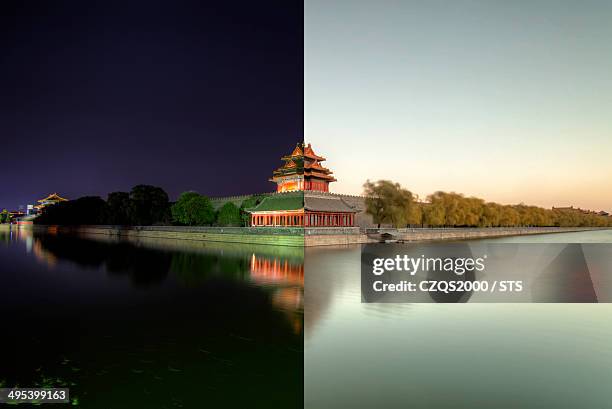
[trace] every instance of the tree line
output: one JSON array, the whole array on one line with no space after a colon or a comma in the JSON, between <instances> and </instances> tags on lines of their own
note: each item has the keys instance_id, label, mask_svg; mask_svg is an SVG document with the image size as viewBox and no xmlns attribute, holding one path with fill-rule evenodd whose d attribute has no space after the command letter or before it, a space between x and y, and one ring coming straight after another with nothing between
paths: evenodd
<instances>
[{"instance_id":1,"label":"tree line","mask_svg":"<svg viewBox=\"0 0 612 409\"><path fill-rule=\"evenodd\" d=\"M397 183L386 180L375 182L368 181L363 185L367 212L372 216L376 224L389 224L396 227L418 226L441 227L602 227L612 227L612 217L599 215L593 212L588 212L577 209L548 209L523 204L513 205L504 205L473 197L466 197L460 193L439 191L427 196L426 202L419 202L417 196Z\"/></svg>"},{"instance_id":2,"label":"tree line","mask_svg":"<svg viewBox=\"0 0 612 409\"><path fill-rule=\"evenodd\" d=\"M178 200L171 208L172 219L175 224L195 226L215 225L220 226L249 226L250 216L246 209L251 208L257 205L261 200L262 196L251 196L244 200L239 207L232 202L226 202L216 212L214 209L209 198L192 191L181 193Z\"/></svg>"},{"instance_id":3,"label":"tree line","mask_svg":"<svg viewBox=\"0 0 612 409\"><path fill-rule=\"evenodd\" d=\"M245 209L256 205L262 198L258 196L252 196L243 201L240 207L231 202L226 202L220 209L215 210L210 199L195 192L183 192L176 203L171 203L167 194L162 188L149 185L137 185L132 188L130 192L111 192L105 200L98 196L87 196L49 206L34 220L34 224L53 225L136 225L140 226L155 225L224 226L241 226L248 222L248 214Z\"/></svg>"}]
</instances>

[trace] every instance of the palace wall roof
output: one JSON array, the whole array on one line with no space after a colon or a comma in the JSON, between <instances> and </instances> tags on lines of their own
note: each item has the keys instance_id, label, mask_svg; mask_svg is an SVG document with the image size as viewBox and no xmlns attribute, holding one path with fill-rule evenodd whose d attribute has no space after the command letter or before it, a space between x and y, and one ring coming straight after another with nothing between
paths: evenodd
<instances>
[{"instance_id":1,"label":"palace wall roof","mask_svg":"<svg viewBox=\"0 0 612 409\"><path fill-rule=\"evenodd\" d=\"M281 211L286 210L286 211L303 209L304 205L304 195L302 191L292 192L278 193L266 196L255 208L245 209L250 212L275 211Z\"/></svg>"}]
</instances>

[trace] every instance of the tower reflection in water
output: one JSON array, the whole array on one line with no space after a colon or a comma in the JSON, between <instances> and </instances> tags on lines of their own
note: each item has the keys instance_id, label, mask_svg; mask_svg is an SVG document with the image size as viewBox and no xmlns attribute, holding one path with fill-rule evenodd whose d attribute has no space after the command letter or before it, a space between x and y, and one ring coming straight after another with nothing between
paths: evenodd
<instances>
[{"instance_id":1,"label":"tower reflection in water","mask_svg":"<svg viewBox=\"0 0 612 409\"><path fill-rule=\"evenodd\" d=\"M301 333L303 328L303 301L304 279L304 262L294 262L288 259L272 258L257 256L254 252L251 257L250 267L252 280L263 286L271 286L274 288L272 301L277 308L287 312L296 333Z\"/></svg>"},{"instance_id":2,"label":"tower reflection in water","mask_svg":"<svg viewBox=\"0 0 612 409\"><path fill-rule=\"evenodd\" d=\"M207 405L213 407L270 407L297 408L303 406L303 249L163 239L127 239L102 235L77 236L58 232L54 234L9 229L0 232L0 269L4 280L0 290L0 309L16 320L38 324L4 334L0 342L0 382L10 385L70 385L71 392L89 407L143 407L199 407L204 386Z\"/></svg>"},{"instance_id":3,"label":"tower reflection in water","mask_svg":"<svg viewBox=\"0 0 612 409\"><path fill-rule=\"evenodd\" d=\"M151 272L151 264L143 260L156 259L157 279L148 284L161 283L159 269L167 270L163 275L174 274L185 286L199 286L212 277L222 277L249 281L271 294L271 303L276 309L284 312L296 334L301 334L303 329L304 277L304 264L302 249L283 248L271 246L256 246L219 243L194 242L179 240L139 239L137 243L99 235L90 235L83 237L59 235L54 228L42 234L33 233L31 229L18 229L11 232L12 238L25 242L27 251L33 255L40 263L55 269L60 260L68 260L81 264L103 266L108 273L113 275L127 273L139 279L132 281L136 284L143 284L148 279L144 277Z\"/></svg>"}]
</instances>

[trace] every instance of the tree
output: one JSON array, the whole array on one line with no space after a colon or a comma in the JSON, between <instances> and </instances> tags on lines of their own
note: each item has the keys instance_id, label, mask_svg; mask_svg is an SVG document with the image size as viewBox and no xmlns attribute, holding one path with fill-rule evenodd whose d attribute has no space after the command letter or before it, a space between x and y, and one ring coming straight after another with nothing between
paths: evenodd
<instances>
[{"instance_id":1,"label":"tree","mask_svg":"<svg viewBox=\"0 0 612 409\"><path fill-rule=\"evenodd\" d=\"M226 202L220 209L217 216L217 224L221 226L240 226L241 222L241 215L240 210L235 204L231 202Z\"/></svg>"},{"instance_id":2,"label":"tree","mask_svg":"<svg viewBox=\"0 0 612 409\"><path fill-rule=\"evenodd\" d=\"M37 224L56 225L97 225L106 223L108 215L108 210L106 202L98 196L85 196L72 201L60 202L45 208L42 214L33 221Z\"/></svg>"},{"instance_id":3,"label":"tree","mask_svg":"<svg viewBox=\"0 0 612 409\"><path fill-rule=\"evenodd\" d=\"M378 225L385 223L391 224L395 227L403 227L407 225L411 215L415 211L411 208L415 205L412 193L407 190L402 188L400 184L385 180L380 180L374 183L368 180L364 185L364 189L366 212L370 214Z\"/></svg>"},{"instance_id":4,"label":"tree","mask_svg":"<svg viewBox=\"0 0 612 409\"><path fill-rule=\"evenodd\" d=\"M480 220L480 227L499 227L500 223L502 209L500 204L490 202L485 204L483 210L482 216Z\"/></svg>"},{"instance_id":5,"label":"tree","mask_svg":"<svg viewBox=\"0 0 612 409\"><path fill-rule=\"evenodd\" d=\"M177 201L171 208L171 212L173 221L179 224L190 225L192 220L190 216L187 211L187 203L192 199L200 196L197 192L191 191L181 193Z\"/></svg>"},{"instance_id":6,"label":"tree","mask_svg":"<svg viewBox=\"0 0 612 409\"><path fill-rule=\"evenodd\" d=\"M259 195L254 195L249 197L243 201L240 207L241 225L248 226L250 222L250 214L245 210L252 208L256 206L263 200L263 196Z\"/></svg>"},{"instance_id":7,"label":"tree","mask_svg":"<svg viewBox=\"0 0 612 409\"><path fill-rule=\"evenodd\" d=\"M168 195L164 190L158 187L147 185L138 185L133 187L130 193L130 210L132 223L136 225L150 225L163 223L167 223L170 218L170 209Z\"/></svg>"},{"instance_id":8,"label":"tree","mask_svg":"<svg viewBox=\"0 0 612 409\"><path fill-rule=\"evenodd\" d=\"M177 202L173 205L171 210L173 220L177 223L185 225L209 225L213 223L215 219L215 214L213 206L208 198L195 192L183 192L180 196Z\"/></svg>"},{"instance_id":9,"label":"tree","mask_svg":"<svg viewBox=\"0 0 612 409\"><path fill-rule=\"evenodd\" d=\"M130 212L131 208L130 194L127 192L112 192L107 196L108 214L108 223L116 225L127 225L131 224Z\"/></svg>"},{"instance_id":10,"label":"tree","mask_svg":"<svg viewBox=\"0 0 612 409\"><path fill-rule=\"evenodd\" d=\"M572 207L559 209L546 209L521 203L517 205L503 205L496 203L485 203L482 199L474 197L466 197L459 193L438 191L428 196L426 203L415 203L414 196L398 184L388 181L381 181L374 183L367 181L364 185L366 196L366 211L373 216L375 223L389 223L396 226L406 222L411 225L420 224L434 227L439 226L449 226L456 227L465 226L498 227L534 226L545 227L550 226L573 227L601 227L612 226L612 216L608 216L604 213L599 214L595 212ZM410 205L404 214L401 209L407 201ZM405 214L407 219L402 220Z\"/></svg>"},{"instance_id":11,"label":"tree","mask_svg":"<svg viewBox=\"0 0 612 409\"><path fill-rule=\"evenodd\" d=\"M10 220L10 216L9 212L5 209L3 209L1 213L0 211L0 223L8 223Z\"/></svg>"},{"instance_id":12,"label":"tree","mask_svg":"<svg viewBox=\"0 0 612 409\"><path fill-rule=\"evenodd\" d=\"M453 192L449 193L438 192L438 200L441 200L442 204L445 209L445 225L450 226L455 226L464 225L464 219L461 207L460 206L460 202L463 197L460 195Z\"/></svg>"},{"instance_id":13,"label":"tree","mask_svg":"<svg viewBox=\"0 0 612 409\"><path fill-rule=\"evenodd\" d=\"M190 216L190 225L195 225L199 226L206 225L212 225L215 219L215 212L213 207L210 201L207 197L203 196L199 196L193 198L187 202L186 206L187 212Z\"/></svg>"},{"instance_id":14,"label":"tree","mask_svg":"<svg viewBox=\"0 0 612 409\"><path fill-rule=\"evenodd\" d=\"M420 204L416 203L411 207L408 215L408 219L407 223L410 225L421 225L423 222L423 208Z\"/></svg>"},{"instance_id":15,"label":"tree","mask_svg":"<svg viewBox=\"0 0 612 409\"><path fill-rule=\"evenodd\" d=\"M518 226L520 221L520 216L518 212L511 206L503 206L500 217L500 226L507 227L511 227Z\"/></svg>"},{"instance_id":16,"label":"tree","mask_svg":"<svg viewBox=\"0 0 612 409\"><path fill-rule=\"evenodd\" d=\"M431 202L423 205L423 224L432 227L436 227L443 226L445 221L445 210L442 204L438 202L433 202L429 201Z\"/></svg>"},{"instance_id":17,"label":"tree","mask_svg":"<svg viewBox=\"0 0 612 409\"><path fill-rule=\"evenodd\" d=\"M485 205L484 200L474 197L464 198L463 202L466 208L464 222L466 226L470 226L474 227L479 225L483 214Z\"/></svg>"}]
</instances>

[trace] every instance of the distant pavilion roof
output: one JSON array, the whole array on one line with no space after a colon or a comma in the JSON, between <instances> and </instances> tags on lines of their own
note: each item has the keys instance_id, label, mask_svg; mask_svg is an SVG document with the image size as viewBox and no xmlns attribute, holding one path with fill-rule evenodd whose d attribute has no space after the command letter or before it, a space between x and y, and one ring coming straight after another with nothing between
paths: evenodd
<instances>
[{"instance_id":1,"label":"distant pavilion roof","mask_svg":"<svg viewBox=\"0 0 612 409\"><path fill-rule=\"evenodd\" d=\"M60 196L56 193L53 193L51 194L45 198L37 201L37 202L42 203L52 201L68 201L68 199L66 199Z\"/></svg>"}]
</instances>

